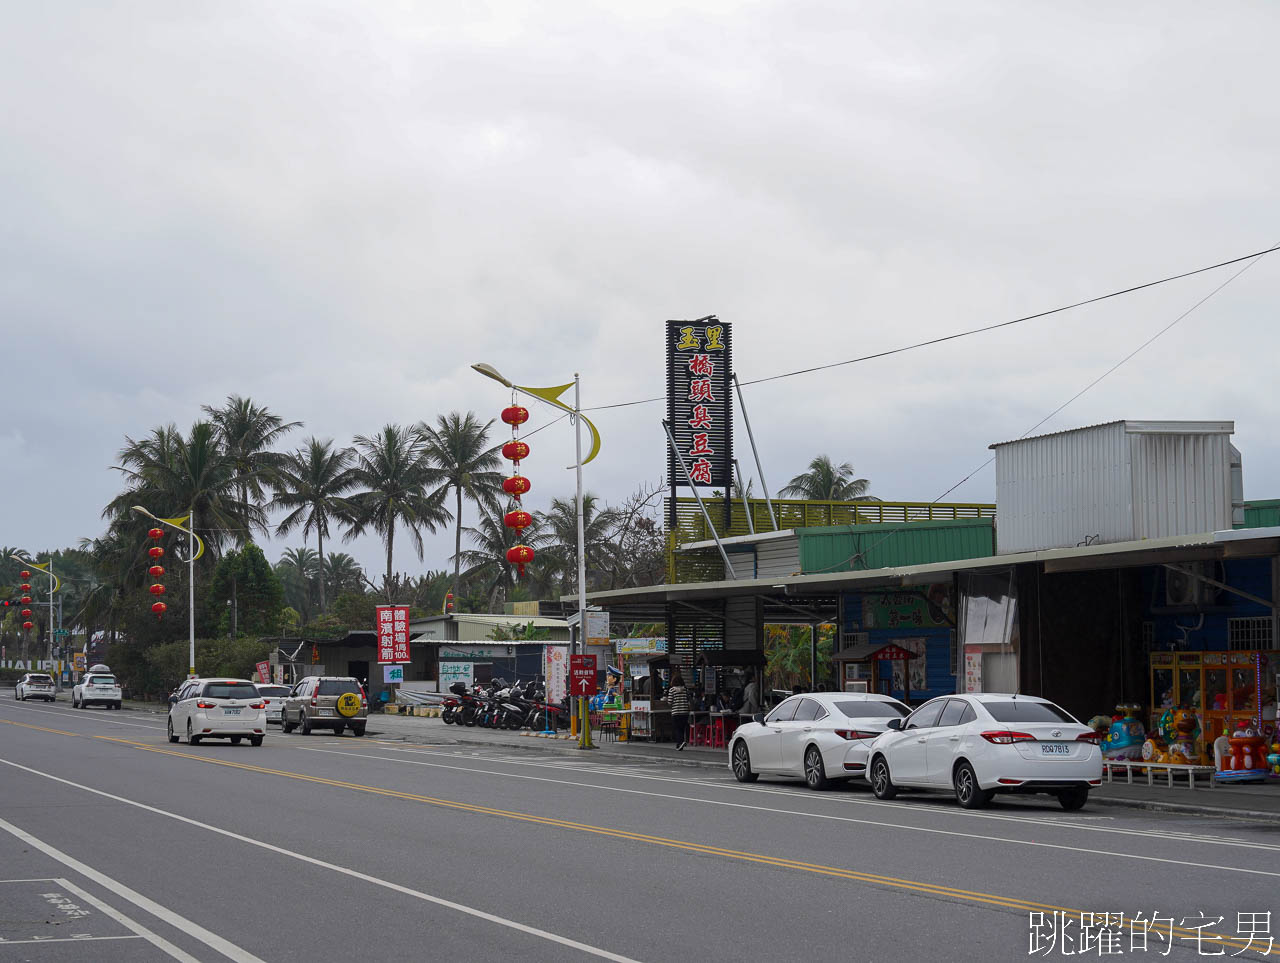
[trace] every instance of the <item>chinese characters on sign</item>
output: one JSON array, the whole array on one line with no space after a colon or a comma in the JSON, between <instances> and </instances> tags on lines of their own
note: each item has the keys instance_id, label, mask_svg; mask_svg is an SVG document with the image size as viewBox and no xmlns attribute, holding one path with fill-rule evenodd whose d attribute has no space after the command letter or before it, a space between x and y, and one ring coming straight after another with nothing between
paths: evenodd
<instances>
[{"instance_id":1,"label":"chinese characters on sign","mask_svg":"<svg viewBox=\"0 0 1280 963\"><path fill-rule=\"evenodd\" d=\"M1234 935L1223 931L1231 925L1224 916L1199 913L1176 920L1173 916L1141 912L1127 916L1123 913L1082 912L1077 914L1063 911L1029 912L1028 956L1130 955L1148 952L1167 957L1175 946L1189 952L1193 947L1198 956L1238 956L1247 950L1269 956L1274 946L1270 912L1237 912Z\"/></svg>"},{"instance_id":2,"label":"chinese characters on sign","mask_svg":"<svg viewBox=\"0 0 1280 963\"><path fill-rule=\"evenodd\" d=\"M732 401L731 397L732 343L730 325L712 318L698 323L667 321L667 421L695 486L719 487L728 494L732 483ZM674 453L668 451L668 472L674 486L689 484Z\"/></svg>"},{"instance_id":3,"label":"chinese characters on sign","mask_svg":"<svg viewBox=\"0 0 1280 963\"><path fill-rule=\"evenodd\" d=\"M408 618L408 607L384 605L376 608L378 659L379 664L396 663L406 663L410 662Z\"/></svg>"}]
</instances>

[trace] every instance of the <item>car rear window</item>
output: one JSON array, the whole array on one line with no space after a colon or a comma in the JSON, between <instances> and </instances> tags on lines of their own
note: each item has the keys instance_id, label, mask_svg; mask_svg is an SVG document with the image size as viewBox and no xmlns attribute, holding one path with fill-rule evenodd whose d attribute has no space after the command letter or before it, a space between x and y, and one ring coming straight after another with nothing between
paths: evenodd
<instances>
[{"instance_id":1,"label":"car rear window","mask_svg":"<svg viewBox=\"0 0 1280 963\"><path fill-rule=\"evenodd\" d=\"M842 701L834 703L835 707L843 714L850 718L898 718L905 717L909 711L905 706L896 702L868 701Z\"/></svg>"},{"instance_id":2,"label":"car rear window","mask_svg":"<svg viewBox=\"0 0 1280 963\"><path fill-rule=\"evenodd\" d=\"M203 693L204 697L228 699L252 699L258 697L258 691L252 683L246 682L232 682L218 683L214 682L206 685Z\"/></svg>"},{"instance_id":3,"label":"car rear window","mask_svg":"<svg viewBox=\"0 0 1280 963\"><path fill-rule=\"evenodd\" d=\"M47 675L31 675L28 681L32 684L53 684L53 680L51 676Z\"/></svg>"},{"instance_id":4,"label":"car rear window","mask_svg":"<svg viewBox=\"0 0 1280 963\"><path fill-rule=\"evenodd\" d=\"M274 697L279 697L288 696L291 690L287 686L279 685L257 685L257 691L263 695Z\"/></svg>"},{"instance_id":5,"label":"car rear window","mask_svg":"<svg viewBox=\"0 0 1280 963\"><path fill-rule=\"evenodd\" d=\"M116 684L116 680L113 676L105 675L95 675L89 677L88 684L93 685L99 685L112 686Z\"/></svg>"},{"instance_id":6,"label":"car rear window","mask_svg":"<svg viewBox=\"0 0 1280 963\"><path fill-rule=\"evenodd\" d=\"M322 680L319 685L318 694L324 696L339 695L347 693L361 694L361 687L353 680Z\"/></svg>"},{"instance_id":7,"label":"car rear window","mask_svg":"<svg viewBox=\"0 0 1280 963\"><path fill-rule=\"evenodd\" d=\"M1077 720L1064 710L1053 704L1025 700L1027 701L983 702L984 707L996 721L1010 723L1032 723L1037 722L1078 724Z\"/></svg>"}]
</instances>

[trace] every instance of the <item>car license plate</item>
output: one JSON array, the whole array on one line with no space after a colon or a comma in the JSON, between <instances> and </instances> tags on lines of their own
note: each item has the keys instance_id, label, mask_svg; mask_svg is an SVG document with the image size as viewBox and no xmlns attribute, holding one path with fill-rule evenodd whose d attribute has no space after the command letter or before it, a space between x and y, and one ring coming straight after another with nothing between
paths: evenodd
<instances>
[{"instance_id":1,"label":"car license plate","mask_svg":"<svg viewBox=\"0 0 1280 963\"><path fill-rule=\"evenodd\" d=\"M333 710L329 709L320 709L318 712L319 715L324 716L333 716Z\"/></svg>"},{"instance_id":2,"label":"car license plate","mask_svg":"<svg viewBox=\"0 0 1280 963\"><path fill-rule=\"evenodd\" d=\"M242 710L239 708L224 708L224 714L230 716L239 716Z\"/></svg>"},{"instance_id":3,"label":"car license plate","mask_svg":"<svg viewBox=\"0 0 1280 963\"><path fill-rule=\"evenodd\" d=\"M1041 749L1042 755L1070 755L1070 745L1063 743L1041 743Z\"/></svg>"}]
</instances>

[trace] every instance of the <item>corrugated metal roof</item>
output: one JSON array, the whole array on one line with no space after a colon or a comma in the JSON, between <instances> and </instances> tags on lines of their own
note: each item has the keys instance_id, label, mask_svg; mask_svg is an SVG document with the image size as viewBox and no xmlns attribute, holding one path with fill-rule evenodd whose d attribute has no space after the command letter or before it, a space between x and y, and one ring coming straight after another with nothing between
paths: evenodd
<instances>
[{"instance_id":1,"label":"corrugated metal roof","mask_svg":"<svg viewBox=\"0 0 1280 963\"><path fill-rule=\"evenodd\" d=\"M911 522L903 525L872 525L842 526L804 530L799 533L799 558L801 571L807 574L880 568L985 557L994 554L994 526L991 518Z\"/></svg>"},{"instance_id":2,"label":"corrugated metal roof","mask_svg":"<svg viewBox=\"0 0 1280 963\"><path fill-rule=\"evenodd\" d=\"M987 448L994 449L1004 446L1037 439L1053 437L1078 432L1089 431L1116 425L1123 425L1127 433L1209 434L1234 433L1234 421L1172 421L1119 419L1112 421L1019 438L991 444Z\"/></svg>"}]
</instances>

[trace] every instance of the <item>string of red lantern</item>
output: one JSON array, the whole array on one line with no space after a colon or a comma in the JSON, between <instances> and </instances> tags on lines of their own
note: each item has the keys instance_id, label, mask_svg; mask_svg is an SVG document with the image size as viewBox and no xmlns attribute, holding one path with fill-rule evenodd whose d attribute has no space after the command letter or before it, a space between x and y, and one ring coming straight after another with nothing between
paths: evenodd
<instances>
[{"instance_id":1,"label":"string of red lantern","mask_svg":"<svg viewBox=\"0 0 1280 963\"><path fill-rule=\"evenodd\" d=\"M151 610L160 620L168 606L158 598L165 593L165 586L157 580L164 575L164 568L157 562L164 554L164 549L157 544L148 550L148 554L155 564L151 565L148 570L148 574L155 580L148 591L158 599L151 605ZM155 527L148 530L148 536L157 543L165 534L163 528Z\"/></svg>"},{"instance_id":2,"label":"string of red lantern","mask_svg":"<svg viewBox=\"0 0 1280 963\"><path fill-rule=\"evenodd\" d=\"M25 569L20 572L20 576L22 580L21 589L24 594L20 600L23 605L29 605L32 600L29 594L31 587L29 581L31 575L30 571ZM34 628L34 624L30 619L33 611L29 608L24 608L21 614L25 620L22 625L24 630L29 631Z\"/></svg>"},{"instance_id":3,"label":"string of red lantern","mask_svg":"<svg viewBox=\"0 0 1280 963\"><path fill-rule=\"evenodd\" d=\"M513 474L503 482L503 490L513 498L516 507L504 515L504 525L514 531L516 539L519 543L523 529L530 527L532 523L532 516L521 508L521 497L532 489L529 479L520 474L520 462L530 454L529 444L519 439L519 428L530 419L527 408L514 404L501 411L502 421L512 427L512 440L502 446L502 456L513 463ZM517 567L518 577L524 577L526 565L534 560L535 553L533 548L525 544L516 544L505 552L507 561Z\"/></svg>"}]
</instances>

